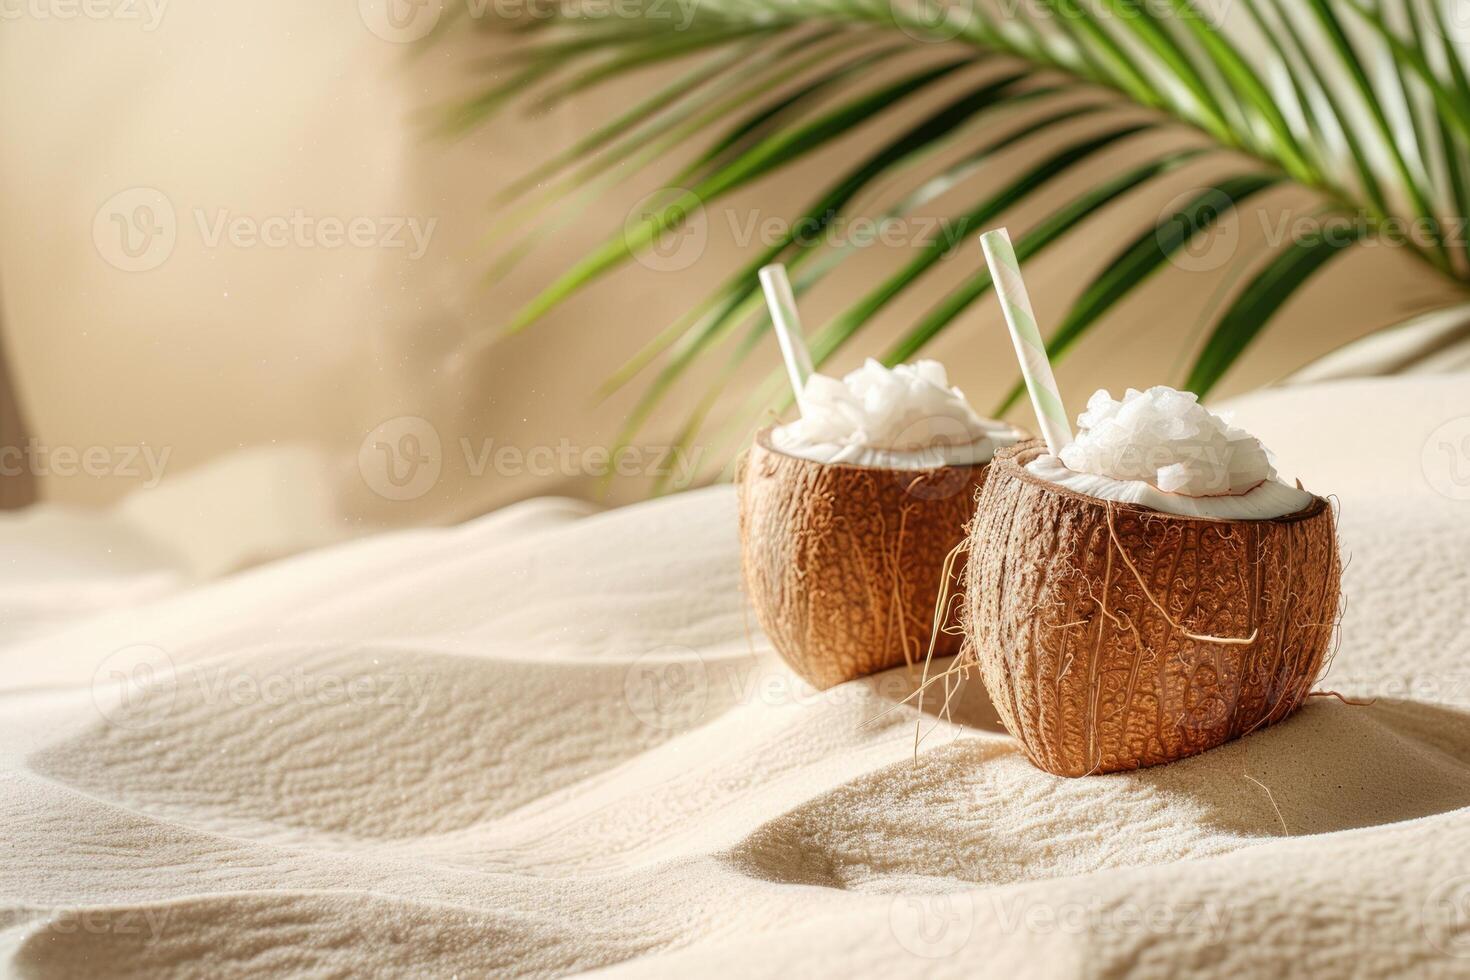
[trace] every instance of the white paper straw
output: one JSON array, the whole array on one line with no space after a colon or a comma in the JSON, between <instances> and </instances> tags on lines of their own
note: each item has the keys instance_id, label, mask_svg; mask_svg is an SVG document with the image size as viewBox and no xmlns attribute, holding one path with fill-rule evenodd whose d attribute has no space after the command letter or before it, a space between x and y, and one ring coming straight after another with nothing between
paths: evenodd
<instances>
[{"instance_id":1,"label":"white paper straw","mask_svg":"<svg viewBox=\"0 0 1470 980\"><path fill-rule=\"evenodd\" d=\"M802 406L802 394L806 381L814 372L811 356L803 338L792 289L784 266L779 263L765 266L759 270L759 277L772 319L793 390L800 409Z\"/></svg>"},{"instance_id":2,"label":"white paper straw","mask_svg":"<svg viewBox=\"0 0 1470 980\"><path fill-rule=\"evenodd\" d=\"M1070 424L1038 327L1009 234L1004 228L982 233L980 240L1005 317L1025 382L1049 452L1055 456L1074 439Z\"/></svg>"}]
</instances>

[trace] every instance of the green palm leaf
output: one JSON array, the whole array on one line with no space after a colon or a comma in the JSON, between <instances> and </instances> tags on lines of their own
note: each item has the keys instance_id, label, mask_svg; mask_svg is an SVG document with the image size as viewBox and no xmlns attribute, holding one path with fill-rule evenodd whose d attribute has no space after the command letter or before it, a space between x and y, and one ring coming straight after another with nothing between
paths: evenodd
<instances>
[{"instance_id":1,"label":"green palm leaf","mask_svg":"<svg viewBox=\"0 0 1470 980\"><path fill-rule=\"evenodd\" d=\"M965 95L874 152L807 207L789 227L821 230L837 216L855 197L887 171L929 151L956 128L991 109L1025 103L1053 91L1045 88L1014 93L1014 84L1021 76L1013 75L988 83ZM661 372L660 378L670 383L708 341L720 335L730 322L757 305L756 271L783 256L790 248L802 248L790 233L751 260L730 279L720 293L657 337L612 377L602 393L608 395L681 337L689 338L671 364L674 372ZM633 415L644 418L667 386L657 381ZM802 250L787 258L794 268L805 260Z\"/></svg>"},{"instance_id":2,"label":"green palm leaf","mask_svg":"<svg viewBox=\"0 0 1470 980\"><path fill-rule=\"evenodd\" d=\"M1095 214L1098 209L1154 178L1163 175L1205 152L1199 148L1174 152L1101 183L1047 217L1016 243L1017 257L1024 261L1037 255L1070 230ZM988 271L982 269L969 281L943 299L906 337L884 355L884 362L894 364L908 358L992 287ZM1046 185L1049 178L1115 142L1140 130L1127 129L1084 143L1048 160L990 199L979 210L1003 208L1005 203ZM864 319L841 318L827 327L812 348L819 361L827 359L851 339L864 323ZM748 422L751 412L774 397L769 392L780 389L784 372L774 370L755 397L748 403L746 412L735 416L740 423ZM680 432L677 447L685 449L713 401L702 401ZM727 370L727 377L758 340L765 327L763 322L747 335ZM1007 145L1024 135L1034 135L1035 127L1000 142ZM946 242L949 247L963 236L951 233ZM790 395L782 396L782 408L790 405Z\"/></svg>"},{"instance_id":3,"label":"green palm leaf","mask_svg":"<svg viewBox=\"0 0 1470 980\"><path fill-rule=\"evenodd\" d=\"M1060 358L1106 312L1167 265L1168 261L1192 240L1249 198L1279 183L1284 178L1271 174L1250 174L1228 178L1208 188L1152 229L1143 234L1112 260L1104 271L1087 287L1066 318L1047 340L1047 353L1054 359ZM1003 415L1024 394L1024 383L1018 380L995 410Z\"/></svg>"},{"instance_id":4,"label":"green palm leaf","mask_svg":"<svg viewBox=\"0 0 1470 980\"><path fill-rule=\"evenodd\" d=\"M1065 201L1016 239L1022 260L1038 260L1106 210L1118 232L1110 261L1081 291L1047 342L1053 358L1063 358L1094 330L1107 329L1119 303L1170 272L1180 252L1249 202L1265 210L1266 190L1296 184L1317 198L1316 216L1362 216L1339 235L1291 241L1248 264L1258 271L1212 319L1185 383L1201 394L1211 391L1308 281L1361 237L1378 236L1424 260L1423 273L1470 291L1470 248L1449 249L1443 218L1470 205L1470 77L1436 0L1245 0L1239 15L1223 24L1205 18L1193 0L1043 0L1031 7L980 0L962 17L929 0L875 4L843 0L705 0L681 23L654 15L655 5L619 8L620 17L556 19L520 33L509 73L448 114L463 129L518 101L535 107L572 99L614 80L675 71L644 96L501 191L502 214L488 240L504 249L494 271L502 276L613 187L677 152L680 162L651 206L543 287L499 328L521 331L735 190L760 196L769 176L835 148L859 129L878 134L875 147L825 181L774 240L760 241L711 292L637 348L602 388L605 396L650 370L654 375L626 418L618 441L633 440L695 367L724 347L722 364L676 431L681 445L701 437L721 397L768 330L754 272L768 261L786 262L799 294L844 273L856 248L824 240L838 222L859 217L903 218L944 203L947 235L894 250L895 263L812 335L815 356L829 361L951 260L966 261L973 270L902 329L883 354L890 363L909 358L950 329L992 288L970 239L1043 191L1065 190ZM1199 185L1175 213L1144 222L1118 217L1131 191L1174 174L1212 147L1248 155L1234 174ZM781 373L775 371L723 421L723 433L743 433L755 414L783 405ZM1014 148L1033 158L976 191L1003 151ZM1100 177L1081 162L1124 149L1136 158ZM1109 109L1131 115L1098 132L1094 122ZM1001 113L1015 113L1021 124L996 134ZM1176 145L1144 150L1143 133ZM1426 239L1401 230L1413 221L1432 231ZM1016 403L1018 386L1001 399L1001 412Z\"/></svg>"},{"instance_id":5,"label":"green palm leaf","mask_svg":"<svg viewBox=\"0 0 1470 980\"><path fill-rule=\"evenodd\" d=\"M1014 243L1018 261L1026 261L1042 253L1045 249L1110 203L1152 179L1168 173L1206 152L1200 148L1174 152L1126 172L1089 190L1049 216ZM947 297L912 330L884 355L884 361L889 364L901 363L916 354L971 304L992 287L989 272L985 270L977 273L970 281Z\"/></svg>"},{"instance_id":6,"label":"green palm leaf","mask_svg":"<svg viewBox=\"0 0 1470 980\"><path fill-rule=\"evenodd\" d=\"M1219 321L1191 369L1186 385L1191 390L1201 394L1208 392L1287 300L1322 266L1358 239L1359 231L1350 225L1336 233L1294 242L1252 280Z\"/></svg>"},{"instance_id":7,"label":"green palm leaf","mask_svg":"<svg viewBox=\"0 0 1470 980\"><path fill-rule=\"evenodd\" d=\"M1032 98L1032 92L1007 96L1018 76L1011 76L989 83L951 103L862 162L804 212L803 219L818 229L835 219L857 193L891 167L900 164L975 115L995 107ZM782 256L790 246L801 247L788 235L759 255L730 282L724 302L662 370L625 423L619 444L631 437L691 361L729 326L760 310L760 300L755 283L758 269ZM1032 127L994 141L977 154L982 159L1035 133ZM925 197L923 188L889 214L895 217L918 206ZM1046 179L1044 175L1026 182L1025 187L1008 195L1011 201ZM808 250L790 257L790 267L797 270L812 253ZM972 155L950 170L972 166L978 160ZM757 337L769 324L763 318L753 335ZM811 282L809 278L797 281L798 294ZM819 344L812 353L820 358ZM939 191L930 187L930 195Z\"/></svg>"},{"instance_id":8,"label":"green palm leaf","mask_svg":"<svg viewBox=\"0 0 1470 980\"><path fill-rule=\"evenodd\" d=\"M572 268L513 317L507 329L512 333L528 326L569 295L577 291L655 241L662 234L683 224L693 213L732 190L787 163L846 133L856 124L972 62L973 58L964 58L924 70L849 103L801 127L770 136L733 161L698 182L691 190L673 188L670 197Z\"/></svg>"}]
</instances>

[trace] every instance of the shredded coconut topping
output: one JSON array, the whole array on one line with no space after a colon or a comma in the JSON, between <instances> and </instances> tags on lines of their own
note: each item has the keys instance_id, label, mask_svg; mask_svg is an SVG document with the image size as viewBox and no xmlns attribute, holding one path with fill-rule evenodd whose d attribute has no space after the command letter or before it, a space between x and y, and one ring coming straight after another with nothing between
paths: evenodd
<instances>
[{"instance_id":1,"label":"shredded coconut topping","mask_svg":"<svg viewBox=\"0 0 1470 980\"><path fill-rule=\"evenodd\" d=\"M1125 481L1142 480L1165 492L1195 497L1242 494L1277 476L1265 447L1256 438L1198 404L1195 394L1157 385L1144 391L1129 388L1121 401L1114 400L1106 390L1098 390L1088 402L1087 410L1078 416L1079 435L1059 453L1061 461L1071 470Z\"/></svg>"},{"instance_id":2,"label":"shredded coconut topping","mask_svg":"<svg viewBox=\"0 0 1470 980\"><path fill-rule=\"evenodd\" d=\"M808 378L802 394L802 418L774 430L771 441L780 451L818 461L905 468L987 462L998 447L1015 443L1022 435L1008 424L980 417L970 406L961 390L949 385L945 367L935 360L922 360L890 369L872 359L840 380L817 373Z\"/></svg>"}]
</instances>

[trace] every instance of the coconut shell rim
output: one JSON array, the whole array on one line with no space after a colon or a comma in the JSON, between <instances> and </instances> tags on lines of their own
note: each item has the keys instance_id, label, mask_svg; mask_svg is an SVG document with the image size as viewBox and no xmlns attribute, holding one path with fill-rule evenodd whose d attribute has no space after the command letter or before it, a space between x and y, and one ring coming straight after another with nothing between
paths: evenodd
<instances>
[{"instance_id":1,"label":"coconut shell rim","mask_svg":"<svg viewBox=\"0 0 1470 980\"><path fill-rule=\"evenodd\" d=\"M995 455L985 462L945 464L939 467L903 468L876 466L866 466L845 462L833 462L827 463L794 455L779 449L770 441L770 435L776 426L772 425L760 429L755 436L754 443L768 453L812 467L822 467L864 473L910 474L917 476L952 470L977 470L990 466L1003 452L1021 444L997 448Z\"/></svg>"},{"instance_id":2,"label":"coconut shell rim","mask_svg":"<svg viewBox=\"0 0 1470 980\"><path fill-rule=\"evenodd\" d=\"M1035 439L998 449L991 463L993 470L990 477L991 481L1011 477L1040 488L1044 491L1084 504L1099 507L1111 506L1117 512L1154 520L1224 524L1254 525L1296 523L1313 519L1331 506L1328 499L1312 493L1312 500L1305 508L1289 514L1266 518L1231 518L1172 514L1139 504L1094 497L1040 478L1026 470L1025 464L1046 453L1046 444Z\"/></svg>"}]
</instances>

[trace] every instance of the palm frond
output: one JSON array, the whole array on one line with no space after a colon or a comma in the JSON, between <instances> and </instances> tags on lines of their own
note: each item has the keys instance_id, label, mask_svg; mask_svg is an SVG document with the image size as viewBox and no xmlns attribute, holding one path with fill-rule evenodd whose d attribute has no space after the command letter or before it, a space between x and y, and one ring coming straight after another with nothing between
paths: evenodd
<instances>
[{"instance_id":1,"label":"palm frond","mask_svg":"<svg viewBox=\"0 0 1470 980\"><path fill-rule=\"evenodd\" d=\"M696 366L723 348L722 364L676 432L681 445L701 437L722 396L768 329L754 277L760 265L781 260L792 270L798 294L841 276L858 249L824 235L847 219L893 221L940 209L945 235L893 249L898 262L813 333L813 353L828 362L919 290L979 231L1040 196L1081 184L1016 240L1022 260L1034 259L1110 214L1118 243L1048 339L1053 358L1065 357L1125 299L1170 273L1180 253L1270 189L1295 185L1315 196L1314 219L1347 218L1346 232L1288 241L1256 259L1213 317L1183 382L1200 394L1211 391L1311 278L1362 238L1380 238L1422 260L1425 274L1470 291L1470 247L1449 233L1470 204L1470 74L1438 0L1244 0L1236 18L1216 23L1196 0L977 0L962 12L928 0L704 0L675 19L656 1L618 7L618 17L567 17L523 32L505 74L459 104L446 118L463 130L516 102L542 108L631 78L663 77L645 96L500 192L501 215L486 240L503 251L492 271L499 278L602 196L673 155L680 158L647 208L535 294L495 330L521 331L731 194L760 194L766 178L814 158L841 159L835 150L861 131L873 147L822 184L773 240L763 240L707 296L639 346L602 388L604 397L651 370L654 375L622 425L619 442L633 440ZM889 363L911 358L955 325L992 286L975 254L967 257L973 272L930 303L883 351ZM1125 200L1188 166L1214 148L1236 154L1234 172L1206 181L1170 213L1143 222L1120 217ZM780 374L775 371L724 420L722 433L742 433L757 414L782 406ZM997 158L1024 151L1031 161L990 180ZM1093 165L1121 148L1133 155L1125 167ZM1015 404L1019 386L999 400L1002 413Z\"/></svg>"},{"instance_id":2,"label":"palm frond","mask_svg":"<svg viewBox=\"0 0 1470 980\"><path fill-rule=\"evenodd\" d=\"M1349 224L1340 234L1322 235L1293 242L1266 267L1246 288L1215 326L1188 377L1185 386L1194 391L1207 391L1213 386L1249 343L1256 337L1279 307L1320 267L1358 239L1358 230Z\"/></svg>"}]
</instances>

